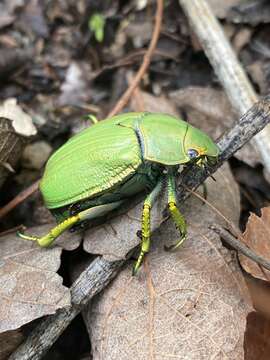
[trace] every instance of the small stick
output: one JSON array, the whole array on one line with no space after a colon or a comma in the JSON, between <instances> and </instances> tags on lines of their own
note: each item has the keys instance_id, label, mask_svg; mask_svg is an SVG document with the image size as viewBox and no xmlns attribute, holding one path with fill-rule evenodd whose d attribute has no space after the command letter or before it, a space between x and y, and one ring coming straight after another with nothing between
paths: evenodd
<instances>
[{"instance_id":1,"label":"small stick","mask_svg":"<svg viewBox=\"0 0 270 360\"><path fill-rule=\"evenodd\" d=\"M155 17L155 25L153 33L149 47L147 51L144 56L143 61L139 69L132 82L124 94L123 94L114 107L110 112L107 117L111 117L120 112L128 102L131 96L135 89L139 84L146 71L149 66L151 59L156 47L160 32L162 22L163 12L163 0L157 0L157 9Z\"/></svg>"},{"instance_id":2,"label":"small stick","mask_svg":"<svg viewBox=\"0 0 270 360\"><path fill-rule=\"evenodd\" d=\"M91 300L93 296L104 288L115 275L125 261L109 262L99 257L95 261L89 265L87 269L83 271L78 279L71 288L71 292L72 306L67 309L61 309L55 315L49 316L42 320L38 326L33 330L31 334L19 348L11 355L10 360L37 360L42 358L47 351L62 333L72 320L81 310L84 305ZM240 148L268 123L270 122L270 95L262 101L254 105L239 121L219 142L219 146L222 151L217 163L214 169L209 168L208 173L200 171L197 167L193 167L186 172L183 181L183 186L178 189L178 196L179 200L186 198L189 194L184 187L194 188L198 187L209 175L222 165L225 160ZM95 292L93 289L93 282L99 284L98 288L94 286Z\"/></svg>"},{"instance_id":3,"label":"small stick","mask_svg":"<svg viewBox=\"0 0 270 360\"><path fill-rule=\"evenodd\" d=\"M40 179L39 179L27 188L21 192L16 196L10 202L0 209L0 219L4 217L5 216L17 206L36 191L38 190Z\"/></svg>"},{"instance_id":4,"label":"small stick","mask_svg":"<svg viewBox=\"0 0 270 360\"><path fill-rule=\"evenodd\" d=\"M270 261L259 255L258 255L252 250L248 247L242 242L237 239L233 236L226 230L219 225L218 224L214 224L209 226L210 229L214 231L227 243L233 248L249 258L266 269L270 271Z\"/></svg>"},{"instance_id":5,"label":"small stick","mask_svg":"<svg viewBox=\"0 0 270 360\"><path fill-rule=\"evenodd\" d=\"M220 82L224 88L231 103L240 116L246 112L254 103L259 100L252 86L234 52L220 25L206 0L178 0L182 7L192 26L192 29L196 34L218 77ZM267 126L261 133L256 136L252 142L259 153L267 171L270 175L270 126Z\"/></svg>"}]
</instances>

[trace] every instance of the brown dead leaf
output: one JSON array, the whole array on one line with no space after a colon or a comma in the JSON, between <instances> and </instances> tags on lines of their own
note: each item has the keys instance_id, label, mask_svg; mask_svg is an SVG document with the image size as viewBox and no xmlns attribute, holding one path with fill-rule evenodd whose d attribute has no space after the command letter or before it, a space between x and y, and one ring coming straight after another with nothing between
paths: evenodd
<instances>
[{"instance_id":1,"label":"brown dead leaf","mask_svg":"<svg viewBox=\"0 0 270 360\"><path fill-rule=\"evenodd\" d=\"M228 0L224 1L216 0L207 0L207 1L215 15L219 18L222 19L226 18L230 9L235 6L240 4L244 0Z\"/></svg>"},{"instance_id":2,"label":"brown dead leaf","mask_svg":"<svg viewBox=\"0 0 270 360\"><path fill-rule=\"evenodd\" d=\"M61 86L61 93L57 101L57 105L61 107L64 106L78 106L83 104L90 100L90 96L89 85L87 77L84 75L91 73L91 69L87 64L83 63L76 62L72 62L67 70L65 79Z\"/></svg>"},{"instance_id":3,"label":"brown dead leaf","mask_svg":"<svg viewBox=\"0 0 270 360\"><path fill-rule=\"evenodd\" d=\"M20 157L27 137L35 134L36 130L32 122L31 117L24 112L16 103L16 99L7 99L0 107L0 188L3 183L10 172L14 172L14 168Z\"/></svg>"},{"instance_id":4,"label":"brown dead leaf","mask_svg":"<svg viewBox=\"0 0 270 360\"><path fill-rule=\"evenodd\" d=\"M247 327L245 335L245 360L268 360L270 357L270 345L269 341L270 333L270 320L265 317L261 314L257 312L253 312L248 315L247 322Z\"/></svg>"},{"instance_id":5,"label":"brown dead leaf","mask_svg":"<svg viewBox=\"0 0 270 360\"><path fill-rule=\"evenodd\" d=\"M246 229L243 235L243 239L248 247L255 251L257 254L262 256L268 260L270 260L270 207L266 207L261 209L261 217L259 217L252 212L249 218ZM267 269L263 269L259 266L255 262L240 254L239 256L240 262L245 271L251 274L255 277L269 282L270 277L270 273Z\"/></svg>"},{"instance_id":6,"label":"brown dead leaf","mask_svg":"<svg viewBox=\"0 0 270 360\"><path fill-rule=\"evenodd\" d=\"M254 309L262 314L266 317L270 319L270 310L269 306L270 300L270 283L259 279L254 277L248 273L244 272L243 275L244 273L245 280L249 290Z\"/></svg>"},{"instance_id":7,"label":"brown dead leaf","mask_svg":"<svg viewBox=\"0 0 270 360\"><path fill-rule=\"evenodd\" d=\"M251 28L247 27L242 27L236 34L233 40L233 47L237 54L239 54L242 49L248 44L250 43L251 38L253 34L253 30Z\"/></svg>"},{"instance_id":8,"label":"brown dead leaf","mask_svg":"<svg viewBox=\"0 0 270 360\"><path fill-rule=\"evenodd\" d=\"M62 250L59 246L48 249L41 248L31 241L24 241L13 234L0 238L0 246L1 250L0 261L0 332L3 332L15 329L35 319L45 315L55 313L56 310L70 305L70 296L69 289L62 285L62 279L56 272L60 265L60 257Z\"/></svg>"},{"instance_id":9,"label":"brown dead leaf","mask_svg":"<svg viewBox=\"0 0 270 360\"><path fill-rule=\"evenodd\" d=\"M24 337L21 331L19 330L15 330L17 331L9 331L0 334L0 342L1 346L0 347L0 360L6 360L8 357L20 344L23 341Z\"/></svg>"},{"instance_id":10,"label":"brown dead leaf","mask_svg":"<svg viewBox=\"0 0 270 360\"><path fill-rule=\"evenodd\" d=\"M184 109L186 112L188 122L204 131L216 139L222 135L227 130L231 128L237 118L229 101L226 95L222 90L206 87L191 86L186 88L171 92L169 96L174 101L176 105ZM234 155L251 166L254 166L260 162L260 159L256 149L252 145L248 143Z\"/></svg>"},{"instance_id":11,"label":"brown dead leaf","mask_svg":"<svg viewBox=\"0 0 270 360\"><path fill-rule=\"evenodd\" d=\"M96 298L84 313L86 323L90 334L94 358L105 360L134 358L139 359L165 359L176 358L193 360L216 358L243 359L243 340L246 316L250 309L249 300L241 273L231 253L223 247L218 237L208 230L208 224L217 221L222 222L218 216L198 199L192 197L182 207L189 225L188 239L177 252L164 252L163 245L177 241L179 235L169 219L152 235L152 247L148 258L149 270L143 268L137 277L131 278L131 264L127 266L108 288ZM226 165L216 173L217 184L211 180L207 181L208 201L217 206L222 213L237 224L239 215L239 196L237 187ZM99 242L102 243L107 230L107 250L100 245L100 253L105 250L105 254L114 253L133 235L133 247L139 241L136 237L136 229L139 229L139 215L130 213L123 215L132 220L136 216L131 224L126 218L120 217L106 224L106 229L99 237ZM156 221L156 213L160 213L163 208L159 203L152 217ZM97 245L97 236L92 228L92 234ZM132 232L128 229L133 225Z\"/></svg>"},{"instance_id":12,"label":"brown dead leaf","mask_svg":"<svg viewBox=\"0 0 270 360\"><path fill-rule=\"evenodd\" d=\"M151 94L144 91L138 90L131 99L131 107L132 111L138 111L139 108L141 112L142 111L157 112L165 113L169 114L173 116L179 117L179 114L174 103L162 95L160 96L154 96Z\"/></svg>"},{"instance_id":13,"label":"brown dead leaf","mask_svg":"<svg viewBox=\"0 0 270 360\"><path fill-rule=\"evenodd\" d=\"M269 68L269 64L268 60L264 61L262 60L257 60L250 64L246 67L248 73L251 77L253 81L254 82L258 85L261 94L267 94L269 90L269 83L268 76L266 75Z\"/></svg>"},{"instance_id":14,"label":"brown dead leaf","mask_svg":"<svg viewBox=\"0 0 270 360\"><path fill-rule=\"evenodd\" d=\"M198 127L204 131L209 133L211 131L214 138L219 137L225 130L230 128L232 125L236 116L226 95L223 91L208 87L191 86L186 88L174 91L169 94L170 99L179 107L186 110L188 118L188 122ZM200 121L198 121L197 113L200 113Z\"/></svg>"},{"instance_id":15,"label":"brown dead leaf","mask_svg":"<svg viewBox=\"0 0 270 360\"><path fill-rule=\"evenodd\" d=\"M240 0L228 11L227 16L227 20L238 24L241 23L246 23L252 26L255 26L261 23L270 23L270 8L268 0Z\"/></svg>"}]
</instances>

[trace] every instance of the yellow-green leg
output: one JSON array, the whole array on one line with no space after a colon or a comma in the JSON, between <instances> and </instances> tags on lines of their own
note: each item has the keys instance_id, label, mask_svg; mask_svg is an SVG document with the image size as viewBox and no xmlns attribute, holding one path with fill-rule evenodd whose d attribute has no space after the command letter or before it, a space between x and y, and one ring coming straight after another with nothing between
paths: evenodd
<instances>
[{"instance_id":1,"label":"yellow-green leg","mask_svg":"<svg viewBox=\"0 0 270 360\"><path fill-rule=\"evenodd\" d=\"M152 191L146 198L144 202L142 214L142 229L141 227L142 233L141 248L139 256L133 268L133 275L136 275L138 271L142 264L145 254L149 252L150 246L151 224L150 219L150 215L151 209L162 187L162 179L160 179L156 186Z\"/></svg>"},{"instance_id":2,"label":"yellow-green leg","mask_svg":"<svg viewBox=\"0 0 270 360\"><path fill-rule=\"evenodd\" d=\"M59 236L65 231L70 228L78 222L80 221L79 215L75 215L75 216L70 217L60 223L49 231L49 233L44 236L41 237L33 236L26 235L20 232L17 233L18 236L23 239L28 240L35 241L42 247L47 247Z\"/></svg>"},{"instance_id":3,"label":"yellow-green leg","mask_svg":"<svg viewBox=\"0 0 270 360\"><path fill-rule=\"evenodd\" d=\"M170 214L176 226L180 233L180 238L175 244L168 247L165 247L166 250L174 250L177 248L185 241L187 232L187 228L185 219L177 207L176 186L175 182L175 178L173 174L169 173L167 176L168 182L167 180L168 200L168 206Z\"/></svg>"},{"instance_id":4,"label":"yellow-green leg","mask_svg":"<svg viewBox=\"0 0 270 360\"><path fill-rule=\"evenodd\" d=\"M85 220L89 220L104 215L109 212L121 205L123 201L119 201L113 203L105 204L90 208L80 212L77 214L68 218L51 229L49 233L44 236L40 237L26 235L22 233L18 232L18 236L26 240L37 241L38 244L43 247L47 247L58 237L65 231L67 230L77 223Z\"/></svg>"}]
</instances>

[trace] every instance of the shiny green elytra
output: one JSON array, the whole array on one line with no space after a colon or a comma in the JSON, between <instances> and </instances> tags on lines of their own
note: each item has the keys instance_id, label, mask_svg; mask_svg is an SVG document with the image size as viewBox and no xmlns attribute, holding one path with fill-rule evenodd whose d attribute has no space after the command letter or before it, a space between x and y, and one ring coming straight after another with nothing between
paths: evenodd
<instances>
[{"instance_id":1,"label":"shiny green elytra","mask_svg":"<svg viewBox=\"0 0 270 360\"><path fill-rule=\"evenodd\" d=\"M46 207L52 211L59 224L46 235L40 238L19 234L23 238L36 241L42 246L48 246L64 231L81 222L99 217L118 207L130 197L142 191L148 190L142 212L142 234L141 251L134 268L134 274L138 271L145 253L149 251L150 243L150 210L161 189L166 188L169 211L180 232L180 240L173 246L175 250L186 238L186 222L177 207L175 184L175 176L180 165L196 164L202 166L217 159L219 152L218 148L209 136L185 122L167 114L166 113L125 113L99 122L73 137L52 155L48 161L40 184L40 188Z\"/></svg>"}]
</instances>

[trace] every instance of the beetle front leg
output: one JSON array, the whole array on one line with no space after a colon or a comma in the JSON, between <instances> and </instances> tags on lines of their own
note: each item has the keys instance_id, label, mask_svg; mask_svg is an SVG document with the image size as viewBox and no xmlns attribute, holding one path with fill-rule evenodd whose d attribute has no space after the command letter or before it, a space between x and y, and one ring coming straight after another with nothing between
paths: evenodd
<instances>
[{"instance_id":1,"label":"beetle front leg","mask_svg":"<svg viewBox=\"0 0 270 360\"><path fill-rule=\"evenodd\" d=\"M185 241L187 232L187 228L185 219L177 207L176 187L174 174L170 173L167 176L168 201L168 206L170 213L171 216L177 228L180 232L180 239L174 244L170 246L165 246L165 250L174 250L177 248Z\"/></svg>"},{"instance_id":2,"label":"beetle front leg","mask_svg":"<svg viewBox=\"0 0 270 360\"><path fill-rule=\"evenodd\" d=\"M142 264L145 254L149 252L150 246L151 224L150 217L151 209L162 187L162 180L161 178L155 187L152 191L146 198L144 202L142 214L142 235L141 248L139 256L135 264L134 265L132 275L136 275L138 271Z\"/></svg>"}]
</instances>

